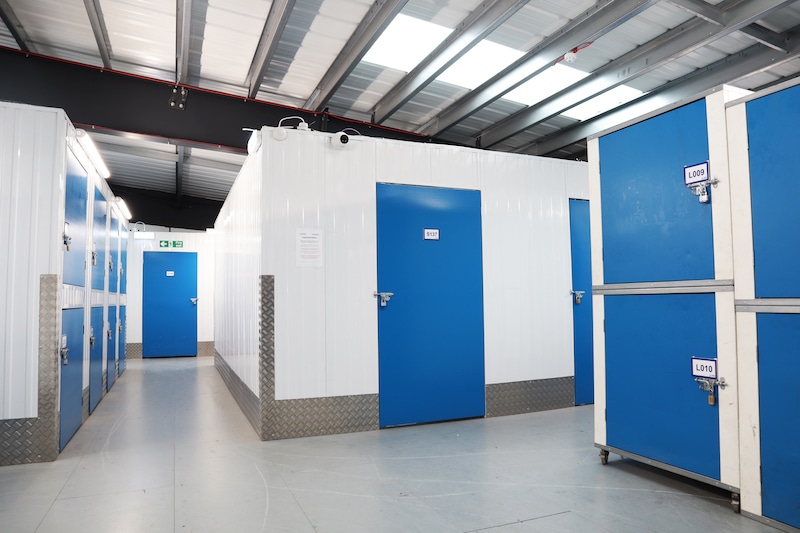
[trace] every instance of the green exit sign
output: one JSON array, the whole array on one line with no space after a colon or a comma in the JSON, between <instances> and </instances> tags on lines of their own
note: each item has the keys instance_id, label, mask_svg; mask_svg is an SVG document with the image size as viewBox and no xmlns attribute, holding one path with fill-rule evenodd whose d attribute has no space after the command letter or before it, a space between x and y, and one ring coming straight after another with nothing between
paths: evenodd
<instances>
[{"instance_id":1,"label":"green exit sign","mask_svg":"<svg viewBox=\"0 0 800 533\"><path fill-rule=\"evenodd\" d=\"M160 240L159 243L159 247L162 248L183 248L183 241L178 241Z\"/></svg>"}]
</instances>

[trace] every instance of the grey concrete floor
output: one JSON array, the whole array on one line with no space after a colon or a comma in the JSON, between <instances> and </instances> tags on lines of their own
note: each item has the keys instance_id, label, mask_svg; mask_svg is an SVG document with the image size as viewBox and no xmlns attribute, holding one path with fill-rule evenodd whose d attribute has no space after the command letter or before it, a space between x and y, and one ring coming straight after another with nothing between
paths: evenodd
<instances>
[{"instance_id":1,"label":"grey concrete floor","mask_svg":"<svg viewBox=\"0 0 800 533\"><path fill-rule=\"evenodd\" d=\"M212 358L129 360L127 370L54 463L0 467L0 531L8 533L37 532L445 532L760 532L776 530L732 512L729 493L613 455L607 466L602 466L593 443L592 406L505 417L454 422L359 433L268 442L259 441L214 368Z\"/></svg>"}]
</instances>

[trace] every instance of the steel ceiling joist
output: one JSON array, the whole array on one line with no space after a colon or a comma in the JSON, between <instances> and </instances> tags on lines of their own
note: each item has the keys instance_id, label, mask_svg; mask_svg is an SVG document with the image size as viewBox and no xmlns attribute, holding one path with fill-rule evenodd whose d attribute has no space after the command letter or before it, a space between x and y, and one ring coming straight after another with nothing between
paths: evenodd
<instances>
[{"instance_id":1,"label":"steel ceiling joist","mask_svg":"<svg viewBox=\"0 0 800 533\"><path fill-rule=\"evenodd\" d=\"M184 165L185 161L185 148L182 146L178 146L177 149L176 176L176 199L178 204L180 205L183 194Z\"/></svg>"},{"instance_id":2,"label":"steel ceiling joist","mask_svg":"<svg viewBox=\"0 0 800 533\"><path fill-rule=\"evenodd\" d=\"M711 23L721 25L727 25L730 21L731 16L719 5L716 6L708 4L702 0L666 0L670 3L689 12L690 13ZM752 24L741 29L742 33L754 40L777 50L786 51L786 46L777 33L771 31L756 24Z\"/></svg>"},{"instance_id":3,"label":"steel ceiling joist","mask_svg":"<svg viewBox=\"0 0 800 533\"><path fill-rule=\"evenodd\" d=\"M83 0L91 26L104 67L109 69L112 68L111 60L112 54L112 50L105 22L99 0Z\"/></svg>"},{"instance_id":4,"label":"steel ceiling joist","mask_svg":"<svg viewBox=\"0 0 800 533\"><path fill-rule=\"evenodd\" d=\"M248 95L251 99L256 97L270 64L295 4L295 0L274 0L272 4L252 62L247 77Z\"/></svg>"},{"instance_id":5,"label":"steel ceiling joist","mask_svg":"<svg viewBox=\"0 0 800 533\"><path fill-rule=\"evenodd\" d=\"M485 130L478 135L479 145L484 148L488 148L530 127L545 121L591 98L658 68L677 58L703 47L716 40L739 30L779 9L791 4L794 0L748 1L726 11L723 25L708 22L703 18L696 18L668 31L597 70L590 76L544 101L520 111L507 119Z\"/></svg>"},{"instance_id":6,"label":"steel ceiling joist","mask_svg":"<svg viewBox=\"0 0 800 533\"><path fill-rule=\"evenodd\" d=\"M417 130L420 134L435 135L440 133L488 105L552 65L565 53L584 43L593 41L609 32L658 2L658 0L602 0L574 19L563 28L545 40L508 67L479 87L469 93Z\"/></svg>"},{"instance_id":7,"label":"steel ceiling joist","mask_svg":"<svg viewBox=\"0 0 800 533\"><path fill-rule=\"evenodd\" d=\"M473 11L434 51L376 104L373 111L373 122L382 123L461 57L525 5L529 0L495 0L484 3Z\"/></svg>"},{"instance_id":8,"label":"steel ceiling joist","mask_svg":"<svg viewBox=\"0 0 800 533\"><path fill-rule=\"evenodd\" d=\"M597 117L515 149L514 153L524 153L534 155L545 155L593 135L628 122L671 105L681 102L726 83L779 66L800 56L800 28L794 28L791 33L786 33L787 53L781 52L757 44L671 82L629 103Z\"/></svg>"},{"instance_id":9,"label":"steel ceiling joist","mask_svg":"<svg viewBox=\"0 0 800 533\"><path fill-rule=\"evenodd\" d=\"M97 136L92 137L99 150L103 153L112 152L126 156L142 158L153 160L164 161L174 163L178 161L178 157L176 152L169 152L141 147L122 145L105 142Z\"/></svg>"},{"instance_id":10,"label":"steel ceiling joist","mask_svg":"<svg viewBox=\"0 0 800 533\"><path fill-rule=\"evenodd\" d=\"M331 98L361 60L380 35L403 8L409 0L378 0L371 7L328 70L324 75L304 105L306 109L322 110Z\"/></svg>"},{"instance_id":11,"label":"steel ceiling joist","mask_svg":"<svg viewBox=\"0 0 800 533\"><path fill-rule=\"evenodd\" d=\"M12 9L7 0L0 0L0 18L4 23L21 50L27 52L38 53L38 50L27 34L23 26Z\"/></svg>"},{"instance_id":12,"label":"steel ceiling joist","mask_svg":"<svg viewBox=\"0 0 800 533\"><path fill-rule=\"evenodd\" d=\"M176 83L185 85L188 81L189 69L189 59L191 40L192 0L177 0L176 27Z\"/></svg>"}]
</instances>

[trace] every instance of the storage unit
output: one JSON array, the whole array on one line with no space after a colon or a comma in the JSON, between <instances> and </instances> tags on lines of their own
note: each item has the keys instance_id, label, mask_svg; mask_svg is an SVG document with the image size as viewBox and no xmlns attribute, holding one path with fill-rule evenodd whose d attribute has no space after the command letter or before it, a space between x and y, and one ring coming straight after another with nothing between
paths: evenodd
<instances>
[{"instance_id":1,"label":"storage unit","mask_svg":"<svg viewBox=\"0 0 800 533\"><path fill-rule=\"evenodd\" d=\"M696 99L645 117L589 139L594 309L595 397L595 440L605 464L610 451L730 490L734 507L740 505L738 383L733 290L734 281L731 242L730 183L727 178L728 160L724 103L745 93L726 86Z\"/></svg>"},{"instance_id":2,"label":"storage unit","mask_svg":"<svg viewBox=\"0 0 800 533\"><path fill-rule=\"evenodd\" d=\"M797 149L800 136L796 126L800 123L800 85L795 81L730 103L727 108L728 134L730 149L736 288L736 315L739 358L739 397L741 428L742 511L779 528L796 531L800 528L800 409L800 388L797 384L800 366L800 254L795 237L800 221L797 199L800 192L800 154Z\"/></svg>"},{"instance_id":3,"label":"storage unit","mask_svg":"<svg viewBox=\"0 0 800 533\"><path fill-rule=\"evenodd\" d=\"M575 404L569 199L588 199L586 163L476 150L467 148L362 137L350 131L348 142L330 133L264 127L259 133L261 146L245 162L214 226L217 245L215 341L217 367L261 438L270 439L371 429L385 426L462 417L505 415ZM462 237L464 260L455 260L447 248ZM423 347L422 359L404 356ZM466 340L470 354L454 349ZM392 405L383 397L390 388Z\"/></svg>"},{"instance_id":4,"label":"storage unit","mask_svg":"<svg viewBox=\"0 0 800 533\"><path fill-rule=\"evenodd\" d=\"M62 110L0 102L0 237L7 247L0 263L0 357L0 429L5 437L0 443L0 465L54 460L104 394L106 320L108 304L108 267L103 258L94 266L95 253L103 253L108 247L108 214L118 212L117 202L78 138L78 134Z\"/></svg>"}]
</instances>

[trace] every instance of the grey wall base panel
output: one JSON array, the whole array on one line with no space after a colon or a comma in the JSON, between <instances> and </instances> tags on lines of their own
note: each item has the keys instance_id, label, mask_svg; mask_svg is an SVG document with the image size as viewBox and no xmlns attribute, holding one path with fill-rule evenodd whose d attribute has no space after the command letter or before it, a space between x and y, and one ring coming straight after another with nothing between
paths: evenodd
<instances>
[{"instance_id":1,"label":"grey wall base panel","mask_svg":"<svg viewBox=\"0 0 800 533\"><path fill-rule=\"evenodd\" d=\"M266 422L261 435L262 440L274 440L300 437L379 430L378 394L345 396L287 400L276 400L261 402L266 408Z\"/></svg>"},{"instance_id":2,"label":"grey wall base panel","mask_svg":"<svg viewBox=\"0 0 800 533\"><path fill-rule=\"evenodd\" d=\"M57 405L59 386L59 348L61 325L61 285L57 275L42 275L40 279L39 314L38 379L38 418L31 418L0 421L0 466L9 465L53 461L58 457L59 433L59 416Z\"/></svg>"},{"instance_id":3,"label":"grey wall base panel","mask_svg":"<svg viewBox=\"0 0 800 533\"><path fill-rule=\"evenodd\" d=\"M215 357L214 341L197 342L197 356L202 357ZM142 350L142 343L126 343L126 350L125 359L143 359Z\"/></svg>"},{"instance_id":4,"label":"grey wall base panel","mask_svg":"<svg viewBox=\"0 0 800 533\"><path fill-rule=\"evenodd\" d=\"M788 533L800 533L800 529L794 527L790 525L759 515L754 514L746 511L741 511L741 514L753 520L770 526L781 531Z\"/></svg>"},{"instance_id":5,"label":"grey wall base panel","mask_svg":"<svg viewBox=\"0 0 800 533\"><path fill-rule=\"evenodd\" d=\"M125 358L128 359L142 359L142 343L126 343L126 347Z\"/></svg>"},{"instance_id":6,"label":"grey wall base panel","mask_svg":"<svg viewBox=\"0 0 800 533\"><path fill-rule=\"evenodd\" d=\"M258 397L251 391L231 368L222 356L215 352L215 367L242 411L250 423L257 435L261 438L262 430L262 422L260 410L260 403Z\"/></svg>"},{"instance_id":7,"label":"grey wall base panel","mask_svg":"<svg viewBox=\"0 0 800 533\"><path fill-rule=\"evenodd\" d=\"M493 384L486 385L486 416L490 417L512 415L570 407L575 405L574 383L574 376L560 378Z\"/></svg>"},{"instance_id":8,"label":"grey wall base panel","mask_svg":"<svg viewBox=\"0 0 800 533\"><path fill-rule=\"evenodd\" d=\"M83 389L82 400L82 423L86 422L90 414L89 411L89 387Z\"/></svg>"},{"instance_id":9,"label":"grey wall base panel","mask_svg":"<svg viewBox=\"0 0 800 533\"><path fill-rule=\"evenodd\" d=\"M198 342L197 353L197 357L215 357L216 353L215 350L215 346L213 341L204 341L202 342Z\"/></svg>"}]
</instances>

